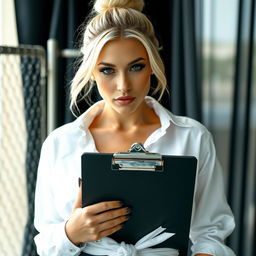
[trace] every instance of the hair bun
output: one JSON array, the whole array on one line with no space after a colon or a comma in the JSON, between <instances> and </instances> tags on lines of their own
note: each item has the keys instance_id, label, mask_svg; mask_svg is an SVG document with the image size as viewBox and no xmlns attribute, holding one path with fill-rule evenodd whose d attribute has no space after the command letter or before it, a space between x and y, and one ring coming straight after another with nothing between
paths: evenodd
<instances>
[{"instance_id":1,"label":"hair bun","mask_svg":"<svg viewBox=\"0 0 256 256\"><path fill-rule=\"evenodd\" d=\"M131 8L141 12L143 9L144 5L144 1L142 0L96 0L94 4L94 10L98 13L100 13L108 9L116 7L119 8Z\"/></svg>"}]
</instances>

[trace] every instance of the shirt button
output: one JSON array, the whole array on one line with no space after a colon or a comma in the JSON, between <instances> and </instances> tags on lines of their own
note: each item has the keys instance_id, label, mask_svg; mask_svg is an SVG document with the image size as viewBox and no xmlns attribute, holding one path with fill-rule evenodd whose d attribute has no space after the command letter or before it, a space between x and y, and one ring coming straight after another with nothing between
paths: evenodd
<instances>
[{"instance_id":1,"label":"shirt button","mask_svg":"<svg viewBox=\"0 0 256 256\"><path fill-rule=\"evenodd\" d=\"M70 248L69 251L71 252L75 252L75 249L74 248Z\"/></svg>"}]
</instances>

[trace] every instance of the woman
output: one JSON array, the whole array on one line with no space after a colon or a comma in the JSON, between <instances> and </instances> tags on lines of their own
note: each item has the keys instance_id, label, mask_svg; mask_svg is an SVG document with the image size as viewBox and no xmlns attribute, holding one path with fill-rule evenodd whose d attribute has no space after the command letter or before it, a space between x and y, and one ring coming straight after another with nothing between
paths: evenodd
<instances>
[{"instance_id":1,"label":"woman","mask_svg":"<svg viewBox=\"0 0 256 256\"><path fill-rule=\"evenodd\" d=\"M88 100L91 88L96 84L100 94L104 100L95 104L72 123L65 125L52 132L43 144L39 166L35 203L35 226L39 233L35 238L39 255L78 255L82 252L86 252L86 248L92 241L96 241L112 234L120 229L129 218L130 209L123 206L120 201L103 202L81 209L81 190L77 191L77 179L81 176L80 159L83 152L114 152L127 151L133 143L138 141L143 143L145 148L149 151L172 155L195 155L198 160L198 171L196 184L190 236L193 243L192 250L194 255L201 256L205 255L224 256L234 255L232 251L224 245L224 239L234 230L234 220L224 195L221 169L217 161L214 147L211 136L204 126L189 118L175 116L164 108L154 99L148 96L150 89L152 75L156 77L158 84L153 93L159 92L160 98L166 89L166 79L164 73L164 67L158 52L159 46L151 23L141 11L144 4L141 0L128 1L122 0L97 0L94 5L93 17L88 23L85 30L82 50L83 54L83 59L79 69L74 78L71 90L71 107L76 106L81 94L83 98Z\"/></svg>"}]
</instances>

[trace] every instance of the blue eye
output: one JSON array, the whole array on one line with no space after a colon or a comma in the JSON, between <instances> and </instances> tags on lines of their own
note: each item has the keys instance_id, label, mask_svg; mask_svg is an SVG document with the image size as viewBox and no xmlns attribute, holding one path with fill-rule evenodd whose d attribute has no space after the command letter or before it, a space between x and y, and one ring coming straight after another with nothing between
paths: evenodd
<instances>
[{"instance_id":1,"label":"blue eye","mask_svg":"<svg viewBox=\"0 0 256 256\"><path fill-rule=\"evenodd\" d=\"M136 64L132 66L131 66L130 70L133 71L138 71L142 70L145 66L145 64Z\"/></svg>"},{"instance_id":2,"label":"blue eye","mask_svg":"<svg viewBox=\"0 0 256 256\"><path fill-rule=\"evenodd\" d=\"M114 69L112 68L103 68L99 70L101 72L106 75L109 75L114 73Z\"/></svg>"}]
</instances>

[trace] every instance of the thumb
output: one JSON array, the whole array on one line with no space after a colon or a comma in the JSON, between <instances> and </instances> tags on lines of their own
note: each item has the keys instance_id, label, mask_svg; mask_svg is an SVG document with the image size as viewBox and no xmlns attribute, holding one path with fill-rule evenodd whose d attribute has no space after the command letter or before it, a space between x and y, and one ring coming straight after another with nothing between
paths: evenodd
<instances>
[{"instance_id":1,"label":"thumb","mask_svg":"<svg viewBox=\"0 0 256 256\"><path fill-rule=\"evenodd\" d=\"M82 208L82 181L79 177L79 187L77 197L72 208L72 212L73 211L78 208Z\"/></svg>"}]
</instances>

